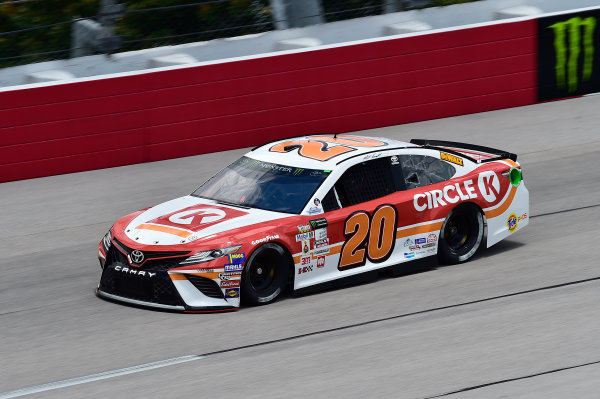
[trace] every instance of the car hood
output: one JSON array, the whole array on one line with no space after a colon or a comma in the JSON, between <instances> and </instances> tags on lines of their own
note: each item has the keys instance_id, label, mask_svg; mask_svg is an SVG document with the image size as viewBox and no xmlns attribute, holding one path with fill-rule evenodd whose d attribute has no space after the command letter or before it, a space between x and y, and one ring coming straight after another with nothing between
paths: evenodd
<instances>
[{"instance_id":1,"label":"car hood","mask_svg":"<svg viewBox=\"0 0 600 399\"><path fill-rule=\"evenodd\" d=\"M146 245L172 245L185 244L201 239L211 238L215 235L233 229L290 216L289 214L269 211L252 208L245 208L230 206L211 200L190 196L185 196L155 206L144 211L127 224L124 232L129 239L138 243Z\"/></svg>"}]
</instances>

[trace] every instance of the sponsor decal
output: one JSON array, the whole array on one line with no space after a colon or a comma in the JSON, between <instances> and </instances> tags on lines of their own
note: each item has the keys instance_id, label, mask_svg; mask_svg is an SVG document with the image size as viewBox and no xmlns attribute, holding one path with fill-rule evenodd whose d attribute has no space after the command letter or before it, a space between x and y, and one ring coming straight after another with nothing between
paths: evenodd
<instances>
[{"instance_id":1,"label":"sponsor decal","mask_svg":"<svg viewBox=\"0 0 600 399\"><path fill-rule=\"evenodd\" d=\"M418 250L420 251L416 251L416 255L422 255L426 254L427 251L425 250Z\"/></svg>"},{"instance_id":2,"label":"sponsor decal","mask_svg":"<svg viewBox=\"0 0 600 399\"><path fill-rule=\"evenodd\" d=\"M241 276L241 273L239 272L236 272L232 273L219 273L218 276L220 280L229 280L233 277L237 277Z\"/></svg>"},{"instance_id":3,"label":"sponsor decal","mask_svg":"<svg viewBox=\"0 0 600 399\"><path fill-rule=\"evenodd\" d=\"M406 247L414 245L414 244L413 240L409 239L406 239L405 243L404 241L404 247Z\"/></svg>"},{"instance_id":4,"label":"sponsor decal","mask_svg":"<svg viewBox=\"0 0 600 399\"><path fill-rule=\"evenodd\" d=\"M321 239L327 238L327 228L321 228L317 230L315 230L314 234L316 239L320 240Z\"/></svg>"},{"instance_id":5,"label":"sponsor decal","mask_svg":"<svg viewBox=\"0 0 600 399\"><path fill-rule=\"evenodd\" d=\"M428 248L435 247L436 245L436 243L428 243L424 244L420 247L424 248Z\"/></svg>"},{"instance_id":6,"label":"sponsor decal","mask_svg":"<svg viewBox=\"0 0 600 399\"><path fill-rule=\"evenodd\" d=\"M177 224L186 225L191 225L193 221L197 218L199 224L206 224L213 223L222 219L226 216L226 212L221 209L213 208L207 208L205 209L195 209L179 212L169 216L168 220L173 223Z\"/></svg>"},{"instance_id":7,"label":"sponsor decal","mask_svg":"<svg viewBox=\"0 0 600 399\"><path fill-rule=\"evenodd\" d=\"M463 160L461 157L443 152L440 152L440 155L441 159L458 165L463 166Z\"/></svg>"},{"instance_id":8,"label":"sponsor decal","mask_svg":"<svg viewBox=\"0 0 600 399\"><path fill-rule=\"evenodd\" d=\"M421 246L417 245L412 245L414 246L409 246L409 250L412 251L420 250L421 248Z\"/></svg>"},{"instance_id":9,"label":"sponsor decal","mask_svg":"<svg viewBox=\"0 0 600 399\"><path fill-rule=\"evenodd\" d=\"M315 232L311 231L309 232L298 234L296 236L296 242L307 240L311 239L315 237Z\"/></svg>"},{"instance_id":10,"label":"sponsor decal","mask_svg":"<svg viewBox=\"0 0 600 399\"><path fill-rule=\"evenodd\" d=\"M426 238L422 237L420 238L416 238L415 240L415 244L422 244L426 243Z\"/></svg>"},{"instance_id":11,"label":"sponsor decal","mask_svg":"<svg viewBox=\"0 0 600 399\"><path fill-rule=\"evenodd\" d=\"M144 260L144 255L142 251L138 250L133 250L129 256L129 259L131 263L139 264L143 262Z\"/></svg>"},{"instance_id":12,"label":"sponsor decal","mask_svg":"<svg viewBox=\"0 0 600 399\"><path fill-rule=\"evenodd\" d=\"M415 254L414 252L410 252L408 253L404 253L404 257L407 258L412 258L416 255Z\"/></svg>"},{"instance_id":13,"label":"sponsor decal","mask_svg":"<svg viewBox=\"0 0 600 399\"><path fill-rule=\"evenodd\" d=\"M224 271L227 272L239 272L243 270L244 265L240 263L238 264L226 264L224 267Z\"/></svg>"},{"instance_id":14,"label":"sponsor decal","mask_svg":"<svg viewBox=\"0 0 600 399\"><path fill-rule=\"evenodd\" d=\"M418 211L423 211L427 209L432 209L470 199L479 198L472 178L463 182L445 186L442 190L431 190L424 193L414 194L413 201L414 208ZM477 187L480 193L487 202L494 202L500 195L500 182L496 173L492 171L486 171L479 174L477 182Z\"/></svg>"},{"instance_id":15,"label":"sponsor decal","mask_svg":"<svg viewBox=\"0 0 600 399\"><path fill-rule=\"evenodd\" d=\"M513 213L509 215L507 221L507 227L510 233L516 230L518 223L517 215Z\"/></svg>"},{"instance_id":16,"label":"sponsor decal","mask_svg":"<svg viewBox=\"0 0 600 399\"><path fill-rule=\"evenodd\" d=\"M246 258L246 257L245 253L234 253L228 255L230 264L237 264L245 262Z\"/></svg>"},{"instance_id":17,"label":"sponsor decal","mask_svg":"<svg viewBox=\"0 0 600 399\"><path fill-rule=\"evenodd\" d=\"M316 207L320 207L321 203L320 199L316 198L315 198L313 202Z\"/></svg>"},{"instance_id":18,"label":"sponsor decal","mask_svg":"<svg viewBox=\"0 0 600 399\"><path fill-rule=\"evenodd\" d=\"M310 251L310 241L308 240L303 240L302 243L302 251L305 255L306 254Z\"/></svg>"},{"instance_id":19,"label":"sponsor decal","mask_svg":"<svg viewBox=\"0 0 600 399\"><path fill-rule=\"evenodd\" d=\"M262 243L268 242L274 240L279 239L279 235L277 234L276 234L272 236L269 235L263 238L253 241L252 240L252 245L256 245Z\"/></svg>"},{"instance_id":20,"label":"sponsor decal","mask_svg":"<svg viewBox=\"0 0 600 399\"><path fill-rule=\"evenodd\" d=\"M486 201L490 202L494 202L499 196L500 192L500 184L499 179L496 173L492 171L486 171L479 174L478 181L478 187L480 192Z\"/></svg>"},{"instance_id":21,"label":"sponsor decal","mask_svg":"<svg viewBox=\"0 0 600 399\"><path fill-rule=\"evenodd\" d=\"M321 208L317 207L311 207L308 212L309 214L310 215L323 213L323 210Z\"/></svg>"},{"instance_id":22,"label":"sponsor decal","mask_svg":"<svg viewBox=\"0 0 600 399\"><path fill-rule=\"evenodd\" d=\"M330 248L323 248L329 246L329 240L330 239L326 238L324 239L318 240L314 242L314 254L316 255L320 255L325 254L330 252Z\"/></svg>"},{"instance_id":23,"label":"sponsor decal","mask_svg":"<svg viewBox=\"0 0 600 399\"><path fill-rule=\"evenodd\" d=\"M435 248L429 248L425 251L427 251L427 253L436 253L437 251L437 249Z\"/></svg>"},{"instance_id":24,"label":"sponsor decal","mask_svg":"<svg viewBox=\"0 0 600 399\"><path fill-rule=\"evenodd\" d=\"M298 231L300 233L305 233L311 231L311 227L310 224L306 224L302 225L297 225Z\"/></svg>"},{"instance_id":25,"label":"sponsor decal","mask_svg":"<svg viewBox=\"0 0 600 399\"><path fill-rule=\"evenodd\" d=\"M393 165L398 165L399 163L398 157L395 155L390 158L392 166Z\"/></svg>"},{"instance_id":26,"label":"sponsor decal","mask_svg":"<svg viewBox=\"0 0 600 399\"><path fill-rule=\"evenodd\" d=\"M318 240L317 239L314 243L314 248L317 248L327 246L329 245L329 239L327 238L324 239Z\"/></svg>"},{"instance_id":27,"label":"sponsor decal","mask_svg":"<svg viewBox=\"0 0 600 399\"><path fill-rule=\"evenodd\" d=\"M310 227L311 225L312 230L314 230L327 227L328 226L328 222L326 218L319 218L317 219L313 219L309 221Z\"/></svg>"},{"instance_id":28,"label":"sponsor decal","mask_svg":"<svg viewBox=\"0 0 600 399\"><path fill-rule=\"evenodd\" d=\"M202 205L196 205L164 215L148 221L148 224L164 226L168 229L165 232L177 230L178 234L188 233L188 237L194 233L213 225L220 223L224 221L245 215L248 213L235 209L222 207ZM176 230L170 229L167 227L173 227L177 228Z\"/></svg>"},{"instance_id":29,"label":"sponsor decal","mask_svg":"<svg viewBox=\"0 0 600 399\"><path fill-rule=\"evenodd\" d=\"M311 265L307 265L309 266L306 266L298 268L298 272L299 276L301 274L307 273L313 271L313 266Z\"/></svg>"},{"instance_id":30,"label":"sponsor decal","mask_svg":"<svg viewBox=\"0 0 600 399\"><path fill-rule=\"evenodd\" d=\"M522 215L518 217L518 221L523 221L521 220L527 219L528 216L527 213L526 213L522 214Z\"/></svg>"},{"instance_id":31,"label":"sponsor decal","mask_svg":"<svg viewBox=\"0 0 600 399\"><path fill-rule=\"evenodd\" d=\"M206 273L215 273L222 272L225 270L221 269L199 269L196 271L193 272Z\"/></svg>"},{"instance_id":32,"label":"sponsor decal","mask_svg":"<svg viewBox=\"0 0 600 399\"><path fill-rule=\"evenodd\" d=\"M588 11L544 17L538 19L538 97L539 101L596 92L600 91L599 60L596 48L597 41L600 31L598 24L600 13L598 9Z\"/></svg>"},{"instance_id":33,"label":"sponsor decal","mask_svg":"<svg viewBox=\"0 0 600 399\"><path fill-rule=\"evenodd\" d=\"M224 291L224 294L225 298L238 298L239 296L239 288L229 288Z\"/></svg>"},{"instance_id":34,"label":"sponsor decal","mask_svg":"<svg viewBox=\"0 0 600 399\"><path fill-rule=\"evenodd\" d=\"M317 268L321 268L325 266L325 256L319 256L317 259Z\"/></svg>"},{"instance_id":35,"label":"sponsor decal","mask_svg":"<svg viewBox=\"0 0 600 399\"><path fill-rule=\"evenodd\" d=\"M437 242L437 238L438 239L437 235L432 233L433 234L429 234L427 238L427 243L432 243Z\"/></svg>"},{"instance_id":36,"label":"sponsor decal","mask_svg":"<svg viewBox=\"0 0 600 399\"><path fill-rule=\"evenodd\" d=\"M120 265L116 265L114 269L116 271L139 276L146 276L150 278L154 277L157 274L153 272L149 272L141 270L137 270L132 268L124 267Z\"/></svg>"},{"instance_id":37,"label":"sponsor decal","mask_svg":"<svg viewBox=\"0 0 600 399\"><path fill-rule=\"evenodd\" d=\"M314 255L321 255L330 253L330 249L328 248L322 248L314 250Z\"/></svg>"},{"instance_id":38,"label":"sponsor decal","mask_svg":"<svg viewBox=\"0 0 600 399\"><path fill-rule=\"evenodd\" d=\"M226 281L221 281L220 283L220 287L223 288L239 288L240 281L238 280L230 280Z\"/></svg>"},{"instance_id":39,"label":"sponsor decal","mask_svg":"<svg viewBox=\"0 0 600 399\"><path fill-rule=\"evenodd\" d=\"M307 256L305 257L301 257L301 260L300 264L303 265L303 266L311 263L311 256Z\"/></svg>"}]
</instances>

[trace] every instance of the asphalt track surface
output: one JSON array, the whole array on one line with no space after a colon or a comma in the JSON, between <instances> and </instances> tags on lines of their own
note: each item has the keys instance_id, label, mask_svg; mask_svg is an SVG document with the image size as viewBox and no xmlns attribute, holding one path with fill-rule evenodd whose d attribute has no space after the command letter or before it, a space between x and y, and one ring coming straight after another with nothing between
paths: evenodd
<instances>
[{"instance_id":1,"label":"asphalt track surface","mask_svg":"<svg viewBox=\"0 0 600 399\"><path fill-rule=\"evenodd\" d=\"M600 387L600 265L598 260L600 224L600 95L564 101L373 130L364 133L405 140L413 137L447 139L488 145L518 153L531 199L531 225L488 250L481 251L468 263L400 277L385 276L365 284L284 299L271 305L220 314L174 314L120 305L96 298L93 292L100 276L95 246L114 220L128 212L188 193L208 177L246 151L239 150L133 166L0 184L0 398L22 396L39 398L204 397L279 398L329 397L450 398L598 398Z\"/></svg>"}]
</instances>

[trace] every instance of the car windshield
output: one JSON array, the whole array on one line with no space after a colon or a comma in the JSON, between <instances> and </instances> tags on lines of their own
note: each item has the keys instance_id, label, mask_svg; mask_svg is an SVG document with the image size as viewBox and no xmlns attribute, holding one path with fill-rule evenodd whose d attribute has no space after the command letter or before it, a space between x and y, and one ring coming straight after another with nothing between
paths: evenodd
<instances>
[{"instance_id":1,"label":"car windshield","mask_svg":"<svg viewBox=\"0 0 600 399\"><path fill-rule=\"evenodd\" d=\"M329 175L330 171L298 168L255 160L247 157L242 157L221 171L191 194L195 196L243 206L281 212L299 214L319 186Z\"/></svg>"}]
</instances>

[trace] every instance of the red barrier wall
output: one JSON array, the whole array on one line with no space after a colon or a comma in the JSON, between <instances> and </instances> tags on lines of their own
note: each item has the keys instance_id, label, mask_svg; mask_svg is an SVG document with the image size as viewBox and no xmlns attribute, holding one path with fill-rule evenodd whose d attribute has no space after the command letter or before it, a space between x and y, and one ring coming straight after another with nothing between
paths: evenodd
<instances>
[{"instance_id":1,"label":"red barrier wall","mask_svg":"<svg viewBox=\"0 0 600 399\"><path fill-rule=\"evenodd\" d=\"M187 156L249 146L280 138L304 134L328 132L345 132L523 105L534 103L536 94L536 20L519 21L332 48L179 69L4 92L0 92L0 182Z\"/></svg>"}]
</instances>

